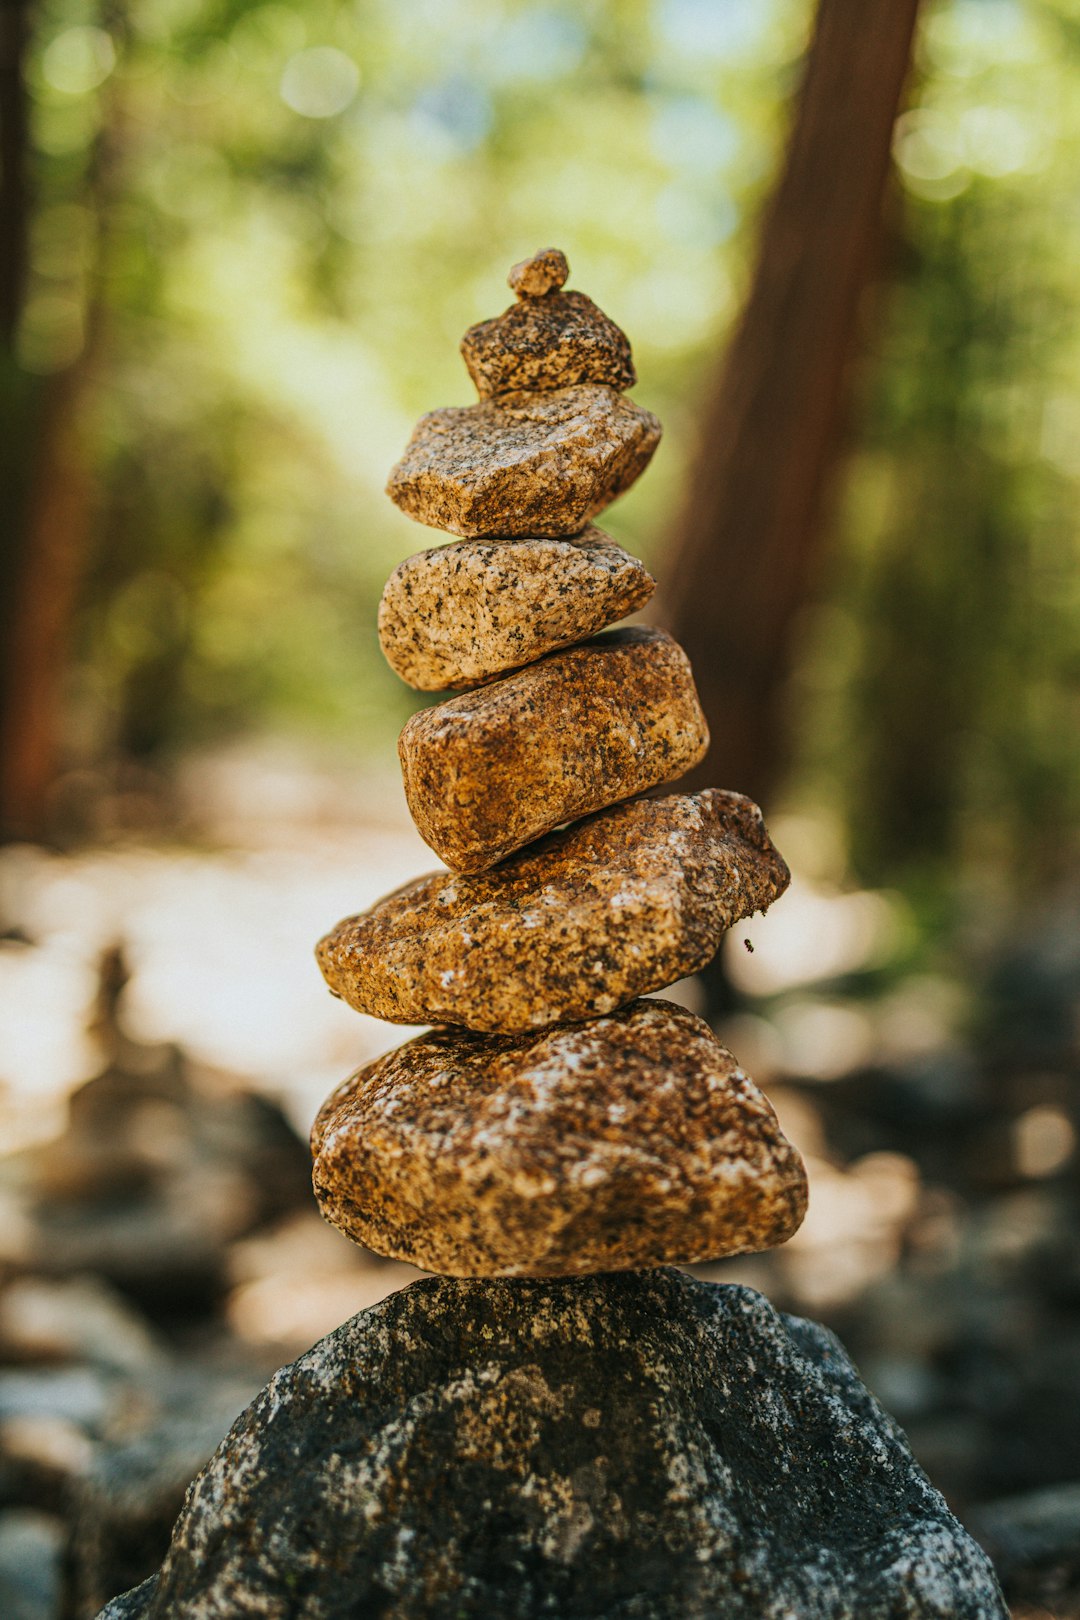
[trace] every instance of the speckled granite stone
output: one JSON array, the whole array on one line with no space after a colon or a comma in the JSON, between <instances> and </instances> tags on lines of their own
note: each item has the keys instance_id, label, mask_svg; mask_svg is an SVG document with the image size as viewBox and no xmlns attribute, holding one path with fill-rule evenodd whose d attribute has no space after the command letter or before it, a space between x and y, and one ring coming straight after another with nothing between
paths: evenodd
<instances>
[{"instance_id":1,"label":"speckled granite stone","mask_svg":"<svg viewBox=\"0 0 1080 1620\"><path fill-rule=\"evenodd\" d=\"M386 490L398 506L419 522L465 537L572 536L636 480L651 458L662 432L657 418L609 387L587 385L540 392L516 392L473 406L432 411L420 419L402 459L393 470Z\"/></svg>"},{"instance_id":2,"label":"speckled granite stone","mask_svg":"<svg viewBox=\"0 0 1080 1620\"><path fill-rule=\"evenodd\" d=\"M413 688L428 691L471 686L591 635L642 607L656 586L644 565L595 527L572 539L532 538L461 541L415 554L400 564L388 580L379 606L378 627L383 652L394 671Z\"/></svg>"},{"instance_id":3,"label":"speckled granite stone","mask_svg":"<svg viewBox=\"0 0 1080 1620\"><path fill-rule=\"evenodd\" d=\"M663 1270L551 1282L422 1280L350 1320L277 1376L239 1419L189 1493L160 1574L107 1608L102 1620L291 1620L494 1620L1008 1620L991 1566L917 1466L901 1432L870 1396L835 1337L812 1323L779 1314L756 1292Z\"/></svg>"},{"instance_id":4,"label":"speckled granite stone","mask_svg":"<svg viewBox=\"0 0 1080 1620\"><path fill-rule=\"evenodd\" d=\"M470 375L482 399L522 389L556 389L582 384L601 384L620 391L633 387L636 378L629 341L624 333L585 293L552 291L541 297L526 297L496 317L471 327L462 340L461 351Z\"/></svg>"},{"instance_id":5,"label":"speckled granite stone","mask_svg":"<svg viewBox=\"0 0 1080 1620\"><path fill-rule=\"evenodd\" d=\"M569 273L568 261L559 249L548 249L512 267L507 280L519 300L501 315L471 327L462 340L461 351L481 399L523 389L551 389L591 383L600 384L622 391L636 382L629 339L584 293L560 291Z\"/></svg>"},{"instance_id":6,"label":"speckled granite stone","mask_svg":"<svg viewBox=\"0 0 1080 1620\"><path fill-rule=\"evenodd\" d=\"M561 289L569 276L569 264L563 252L556 248L547 248L513 265L507 277L507 284L519 298L536 297Z\"/></svg>"},{"instance_id":7,"label":"speckled granite stone","mask_svg":"<svg viewBox=\"0 0 1080 1620\"><path fill-rule=\"evenodd\" d=\"M507 677L414 714L400 734L399 751L407 802L421 836L448 866L463 873L485 870L552 829L685 773L706 754L708 734L686 655L669 636L653 629L610 631L579 646L553 654Z\"/></svg>"},{"instance_id":8,"label":"speckled granite stone","mask_svg":"<svg viewBox=\"0 0 1080 1620\"><path fill-rule=\"evenodd\" d=\"M769 1103L699 1017L662 1000L640 1000L610 1017L509 1037L442 1029L418 1037L351 1076L323 1105L312 1132L315 1189L323 1214L350 1237L379 1253L451 1276L561 1276L709 1260L772 1247L793 1235L806 1211L806 1177L799 1155L783 1136Z\"/></svg>"},{"instance_id":9,"label":"speckled granite stone","mask_svg":"<svg viewBox=\"0 0 1080 1620\"><path fill-rule=\"evenodd\" d=\"M790 881L787 866L770 841L758 808L741 795L714 789L698 794L629 802L555 833L488 873L465 877L437 873L414 880L359 916L346 918L318 944L317 957L330 988L359 1011L399 1023L461 1025L483 1031L510 1033L607 1014L639 995L661 989L703 966L715 954L725 930L741 918L769 907Z\"/></svg>"}]
</instances>

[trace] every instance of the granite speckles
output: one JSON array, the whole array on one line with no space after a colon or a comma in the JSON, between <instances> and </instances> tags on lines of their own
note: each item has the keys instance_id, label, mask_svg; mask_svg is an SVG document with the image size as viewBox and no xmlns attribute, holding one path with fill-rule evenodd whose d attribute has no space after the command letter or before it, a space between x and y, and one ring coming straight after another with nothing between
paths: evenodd
<instances>
[{"instance_id":1,"label":"granite speckles","mask_svg":"<svg viewBox=\"0 0 1080 1620\"><path fill-rule=\"evenodd\" d=\"M588 296L574 290L523 299L500 315L468 329L460 348L470 375L482 400L520 389L554 389L583 384L601 384L620 392L633 386L636 378L629 341L621 330Z\"/></svg>"},{"instance_id":2,"label":"granite speckles","mask_svg":"<svg viewBox=\"0 0 1080 1620\"><path fill-rule=\"evenodd\" d=\"M800 1157L782 1135L769 1104L699 1017L661 1000L643 1000L607 1018L511 1037L441 1029L419 1037L362 1069L327 1099L312 1130L315 1190L325 1217L357 1242L425 1269L452 1276L561 1276L705 1260L771 1247L793 1235L806 1209L806 1180Z\"/></svg>"},{"instance_id":3,"label":"granite speckles","mask_svg":"<svg viewBox=\"0 0 1080 1620\"><path fill-rule=\"evenodd\" d=\"M159 1575L108 1607L102 1620L225 1620L233 1617L416 1620L787 1620L1006 1620L1007 1612L989 1563L918 1467L900 1430L872 1399L836 1339L814 1324L780 1314L750 1288L703 1283L671 1269L546 1282L425 1279L358 1315L278 1374L236 1423L190 1491Z\"/></svg>"},{"instance_id":4,"label":"granite speckles","mask_svg":"<svg viewBox=\"0 0 1080 1620\"><path fill-rule=\"evenodd\" d=\"M650 460L662 432L657 418L607 386L585 385L544 391L510 393L474 406L437 410L420 419L403 457L392 472L386 491L402 510L422 523L465 537L576 536L588 521L633 484Z\"/></svg>"},{"instance_id":5,"label":"granite speckles","mask_svg":"<svg viewBox=\"0 0 1080 1620\"><path fill-rule=\"evenodd\" d=\"M562 251L555 248L547 248L512 266L507 278L507 284L519 299L540 297L550 292L560 290L569 276L569 264Z\"/></svg>"},{"instance_id":6,"label":"granite speckles","mask_svg":"<svg viewBox=\"0 0 1080 1620\"><path fill-rule=\"evenodd\" d=\"M472 686L591 635L642 607L656 586L646 568L601 531L591 527L573 539L532 538L461 541L415 554L399 565L389 579L380 602L378 624L383 652L394 671L413 688L429 691Z\"/></svg>"},{"instance_id":7,"label":"granite speckles","mask_svg":"<svg viewBox=\"0 0 1080 1620\"><path fill-rule=\"evenodd\" d=\"M575 820L686 772L704 756L709 738L686 655L669 636L654 630L628 629L605 633L584 644L551 655L511 675L415 714L400 734L399 749L407 802L421 836L448 866L464 873L484 870L564 822Z\"/></svg>"},{"instance_id":8,"label":"granite speckles","mask_svg":"<svg viewBox=\"0 0 1080 1620\"><path fill-rule=\"evenodd\" d=\"M501 315L471 327L462 340L461 350L471 377L482 399L521 389L553 389L591 383L622 391L632 386L636 380L629 341L621 329L583 293L561 291L570 271L567 260L558 249L547 249L512 267L507 280L519 301Z\"/></svg>"},{"instance_id":9,"label":"granite speckles","mask_svg":"<svg viewBox=\"0 0 1080 1620\"><path fill-rule=\"evenodd\" d=\"M317 957L329 987L357 1010L398 1023L442 1023L510 1033L607 1014L635 997L664 987L708 963L732 923L770 905L785 890L790 874L767 834L758 808L741 795L713 789L699 794L630 801L547 837L488 873L457 877L439 873L417 879L360 916L345 919L319 943Z\"/></svg>"}]
</instances>

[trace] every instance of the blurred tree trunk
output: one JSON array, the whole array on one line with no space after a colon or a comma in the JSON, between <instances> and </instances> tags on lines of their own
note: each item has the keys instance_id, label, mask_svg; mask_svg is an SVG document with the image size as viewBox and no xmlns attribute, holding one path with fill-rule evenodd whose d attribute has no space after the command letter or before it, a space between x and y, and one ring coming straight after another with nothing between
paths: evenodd
<instances>
[{"instance_id":1,"label":"blurred tree trunk","mask_svg":"<svg viewBox=\"0 0 1080 1620\"><path fill-rule=\"evenodd\" d=\"M85 349L78 360L58 374L35 380L34 431L28 445L25 427L22 441L29 455L20 526L12 541L11 573L12 583L0 700L0 833L6 837L40 837L47 828L50 789L55 777L72 618L83 561L91 537L93 489L84 443L82 409L88 365Z\"/></svg>"},{"instance_id":2,"label":"blurred tree trunk","mask_svg":"<svg viewBox=\"0 0 1080 1620\"><path fill-rule=\"evenodd\" d=\"M28 446L33 433L28 423L34 406L34 382L17 365L15 346L26 290L30 204L29 169L29 111L24 69L30 34L29 0L14 0L0 6L0 503L4 515L0 538L0 773L4 773L10 732L9 678L14 666L12 647L18 615L23 526L28 484ZM9 819L5 788L0 784L0 831L7 832Z\"/></svg>"},{"instance_id":3,"label":"blurred tree trunk","mask_svg":"<svg viewBox=\"0 0 1080 1620\"><path fill-rule=\"evenodd\" d=\"M29 34L29 0L6 0L0 7L0 219L4 228L0 237L0 341L10 350L21 311L26 272L29 199L26 155L28 147L28 112L23 69Z\"/></svg>"},{"instance_id":4,"label":"blurred tree trunk","mask_svg":"<svg viewBox=\"0 0 1080 1620\"><path fill-rule=\"evenodd\" d=\"M50 790L56 773L72 615L93 521L93 487L85 441L85 402L101 320L100 277L91 272L84 311L84 341L77 357L60 371L37 376L20 368L16 348L28 277L28 242L33 203L30 184L31 145L24 63L29 41L29 6L21 0L0 3L0 135L3 179L0 185L0 396L4 444L0 467L6 521L0 556L0 837L39 837L46 830ZM105 201L105 177L111 161L109 113L88 158L82 198L96 215L99 257ZM120 15L111 7L105 21L117 28Z\"/></svg>"},{"instance_id":5,"label":"blurred tree trunk","mask_svg":"<svg viewBox=\"0 0 1080 1620\"><path fill-rule=\"evenodd\" d=\"M860 304L876 267L892 131L907 72L919 0L821 0L783 172L765 215L750 295L703 414L703 430L671 541L662 614L690 656L713 738L709 760L694 773L694 783L717 782L767 800L785 759L781 705L797 612L806 597L819 549L824 488L837 458Z\"/></svg>"}]
</instances>

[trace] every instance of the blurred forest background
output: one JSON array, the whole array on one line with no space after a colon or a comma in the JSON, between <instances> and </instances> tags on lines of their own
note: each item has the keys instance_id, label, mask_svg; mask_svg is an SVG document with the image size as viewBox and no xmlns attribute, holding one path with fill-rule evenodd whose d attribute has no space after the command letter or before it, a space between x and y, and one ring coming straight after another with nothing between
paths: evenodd
<instances>
[{"instance_id":1,"label":"blurred forest background","mask_svg":"<svg viewBox=\"0 0 1080 1620\"><path fill-rule=\"evenodd\" d=\"M328 1003L307 954L318 933L432 862L404 816L393 743L416 700L381 661L374 608L392 566L433 540L381 493L417 415L472 394L457 348L466 326L503 308L507 266L550 242L567 250L572 279L630 333L641 381L634 395L666 425L653 469L601 522L656 572L712 707L711 780L759 794L796 877L783 906L730 941L722 974L680 992L711 1011L809 1161L814 1204L804 1232L780 1255L717 1268L836 1325L936 1482L992 1548L1021 1614L1080 1614L1080 1256L1077 1061L1080 1032L1080 277L1080 0L941 0L892 6L919 22L895 125L907 41L879 59L858 33L891 8L826 0L820 12L852 23L844 72L881 125L881 172L834 327L806 304L788 356L777 325L769 385L821 444L762 407L741 553L708 479L752 466L722 427L741 317L754 309L759 235L777 187L815 18L811 0L306 0L258 5L238 0L8 0L0 14L0 490L2 494L0 725L0 1130L0 1592L5 1615L82 1615L155 1566L183 1487L267 1369L406 1277L320 1228L297 1135L340 1076L402 1035ZM791 570L765 544L748 597L758 503L782 533L797 481L809 505ZM851 141L817 161L822 216L861 158ZM826 232L818 297L831 297Z\"/></svg>"}]
</instances>

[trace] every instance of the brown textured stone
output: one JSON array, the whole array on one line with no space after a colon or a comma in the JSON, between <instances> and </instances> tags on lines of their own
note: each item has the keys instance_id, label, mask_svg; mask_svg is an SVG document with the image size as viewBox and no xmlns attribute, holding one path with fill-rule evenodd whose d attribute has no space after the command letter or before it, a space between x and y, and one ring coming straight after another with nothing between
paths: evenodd
<instances>
[{"instance_id":1,"label":"brown textured stone","mask_svg":"<svg viewBox=\"0 0 1080 1620\"><path fill-rule=\"evenodd\" d=\"M363 914L345 919L317 947L318 962L332 990L358 1010L393 1022L447 1024L507 1033L608 1014L621 1005L699 969L713 957L727 927L774 902L790 881L787 866L769 839L758 807L739 794L713 789L698 794L630 801L551 835L489 873L464 878L437 873L414 880Z\"/></svg>"},{"instance_id":2,"label":"brown textured stone","mask_svg":"<svg viewBox=\"0 0 1080 1620\"><path fill-rule=\"evenodd\" d=\"M685 653L668 635L655 629L631 628L604 633L581 645L551 655L493 683L414 714L401 733L399 748L406 798L420 834L448 866L460 872L481 872L554 828L682 775L704 756L709 735Z\"/></svg>"},{"instance_id":3,"label":"brown textured stone","mask_svg":"<svg viewBox=\"0 0 1080 1620\"><path fill-rule=\"evenodd\" d=\"M623 392L636 382L630 343L624 332L586 294L571 291L524 298L498 316L471 327L462 340L461 351L471 378L482 399L524 389L555 389L583 384L601 384Z\"/></svg>"},{"instance_id":4,"label":"brown textured stone","mask_svg":"<svg viewBox=\"0 0 1080 1620\"><path fill-rule=\"evenodd\" d=\"M556 248L548 248L512 266L507 278L507 284L520 298L539 297L561 288L569 276L569 264L563 252Z\"/></svg>"},{"instance_id":5,"label":"brown textured stone","mask_svg":"<svg viewBox=\"0 0 1080 1620\"><path fill-rule=\"evenodd\" d=\"M793 1235L806 1211L806 1177L799 1155L784 1138L770 1105L700 1018L668 1002L640 1000L613 1016L511 1037L442 1029L418 1037L351 1076L323 1105L312 1131L315 1192L325 1217L350 1237L378 1252L450 1276L560 1276L710 1260L772 1247Z\"/></svg>"},{"instance_id":6,"label":"brown textured stone","mask_svg":"<svg viewBox=\"0 0 1080 1620\"><path fill-rule=\"evenodd\" d=\"M462 541L418 553L402 562L388 580L379 606L378 625L383 652L394 671L413 688L429 691L471 686L587 637L642 607L656 586L645 566L599 530L592 527L570 540L536 537L519 539Z\"/></svg>"},{"instance_id":7,"label":"brown textured stone","mask_svg":"<svg viewBox=\"0 0 1080 1620\"><path fill-rule=\"evenodd\" d=\"M572 536L636 480L649 462L662 433L658 419L609 387L586 385L541 392L516 392L472 406L435 410L420 419L402 458L391 473L387 492L400 508L418 521L463 537Z\"/></svg>"}]
</instances>

